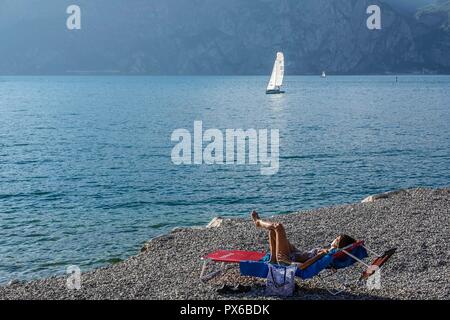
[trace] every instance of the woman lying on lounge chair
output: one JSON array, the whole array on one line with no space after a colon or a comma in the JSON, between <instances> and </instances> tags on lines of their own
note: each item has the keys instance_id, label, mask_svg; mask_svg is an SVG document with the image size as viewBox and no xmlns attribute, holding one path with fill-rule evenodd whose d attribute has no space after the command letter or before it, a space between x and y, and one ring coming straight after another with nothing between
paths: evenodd
<instances>
[{"instance_id":1,"label":"woman lying on lounge chair","mask_svg":"<svg viewBox=\"0 0 450 320\"><path fill-rule=\"evenodd\" d=\"M253 210L251 216L256 226L257 227L265 229L269 231L269 241L271 257L270 259L270 263L290 264L294 262L299 263L303 263L319 256L326 254L330 249L337 248L343 248L357 241L353 238L344 234L340 235L331 243L330 248L318 248L304 252L299 250L292 245L287 238L285 230L281 223L262 221L257 212Z\"/></svg>"}]
</instances>

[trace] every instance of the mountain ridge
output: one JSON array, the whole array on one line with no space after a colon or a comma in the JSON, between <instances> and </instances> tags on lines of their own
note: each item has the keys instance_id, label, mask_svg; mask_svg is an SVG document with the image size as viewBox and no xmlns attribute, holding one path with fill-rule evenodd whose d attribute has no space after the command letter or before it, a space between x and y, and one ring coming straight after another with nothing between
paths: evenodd
<instances>
[{"instance_id":1,"label":"mountain ridge","mask_svg":"<svg viewBox=\"0 0 450 320\"><path fill-rule=\"evenodd\" d=\"M163 2L136 0L130 5L120 0L76 1L82 10L82 30L69 31L65 28L66 8L75 1L48 0L43 4L35 0L3 0L0 4L0 36L3 40L0 44L0 74L97 74L176 75L234 75L269 74L276 50L285 52L287 74L318 74L324 69L329 74L390 74L394 73L439 74L450 74L450 33L445 17L450 1L428 1L429 6L421 7L427 0L415 1L410 10L404 9L405 3L398 0L384 1L352 0L333 2L326 0L280 0L276 2L265 0L242 1L238 0L221 1L217 0L167 0ZM367 30L367 7L372 4L380 5L382 12L382 30Z\"/></svg>"}]
</instances>

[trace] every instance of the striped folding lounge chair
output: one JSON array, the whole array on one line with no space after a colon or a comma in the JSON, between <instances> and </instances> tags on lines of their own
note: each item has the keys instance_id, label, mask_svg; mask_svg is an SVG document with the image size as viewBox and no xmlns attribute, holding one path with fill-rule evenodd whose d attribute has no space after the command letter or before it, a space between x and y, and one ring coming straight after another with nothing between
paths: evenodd
<instances>
[{"instance_id":1,"label":"striped folding lounge chair","mask_svg":"<svg viewBox=\"0 0 450 320\"><path fill-rule=\"evenodd\" d=\"M363 260L368 257L368 253L369 249L365 247L364 242L361 240L341 249L332 249L327 253L319 255L309 260L302 264L297 264L296 276L302 279L309 279L317 276L320 281L324 284L327 291L333 295L339 294L346 289L346 284L341 282L341 289L337 290L329 289L326 279L319 274L326 269L330 269L334 271L348 267L356 263L358 263L367 268L358 280L367 279L379 268L384 264L395 251L394 248L377 257L372 264L366 264ZM266 278L269 270L268 261L270 258L270 254L268 254L258 261L240 261L240 271L242 276L251 276L255 277ZM335 272L328 274L329 276Z\"/></svg>"}]
</instances>

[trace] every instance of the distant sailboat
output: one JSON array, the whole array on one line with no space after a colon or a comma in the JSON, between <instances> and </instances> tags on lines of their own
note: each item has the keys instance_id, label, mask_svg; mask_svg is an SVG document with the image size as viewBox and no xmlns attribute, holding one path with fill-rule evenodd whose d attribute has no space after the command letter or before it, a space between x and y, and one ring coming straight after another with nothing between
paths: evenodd
<instances>
[{"instance_id":1,"label":"distant sailboat","mask_svg":"<svg viewBox=\"0 0 450 320\"><path fill-rule=\"evenodd\" d=\"M321 76L322 78L326 78L326 74L325 71L322 71L322 75Z\"/></svg>"},{"instance_id":2,"label":"distant sailboat","mask_svg":"<svg viewBox=\"0 0 450 320\"><path fill-rule=\"evenodd\" d=\"M277 52L276 59L274 63L273 70L266 90L266 94L278 94L283 93L285 92L281 90L282 82L283 84L284 72L284 56L282 52Z\"/></svg>"}]
</instances>

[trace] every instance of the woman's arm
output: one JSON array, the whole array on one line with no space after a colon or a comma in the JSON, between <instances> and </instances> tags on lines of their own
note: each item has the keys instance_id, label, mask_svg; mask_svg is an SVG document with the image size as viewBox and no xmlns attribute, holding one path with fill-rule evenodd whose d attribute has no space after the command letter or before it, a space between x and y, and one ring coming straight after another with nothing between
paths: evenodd
<instances>
[{"instance_id":1,"label":"woman's arm","mask_svg":"<svg viewBox=\"0 0 450 320\"><path fill-rule=\"evenodd\" d=\"M304 270L324 256L329 252L326 251L318 253L315 257L314 257L301 264L300 264L299 268L302 270Z\"/></svg>"}]
</instances>

